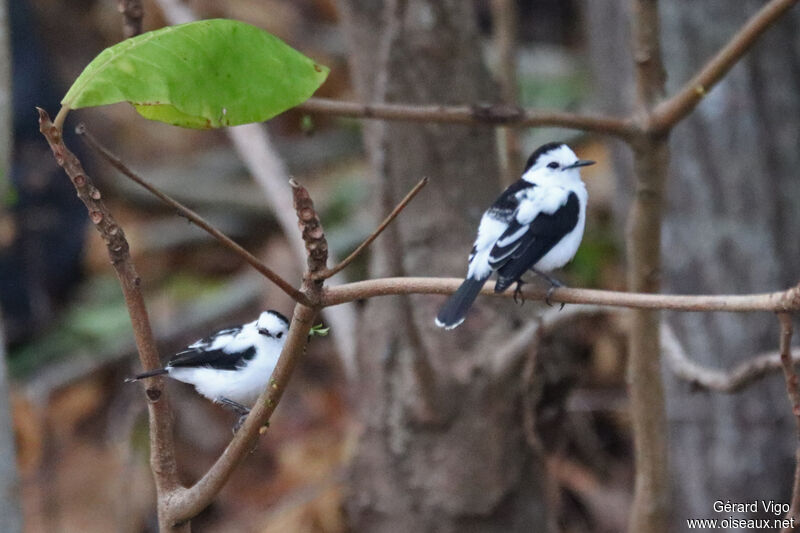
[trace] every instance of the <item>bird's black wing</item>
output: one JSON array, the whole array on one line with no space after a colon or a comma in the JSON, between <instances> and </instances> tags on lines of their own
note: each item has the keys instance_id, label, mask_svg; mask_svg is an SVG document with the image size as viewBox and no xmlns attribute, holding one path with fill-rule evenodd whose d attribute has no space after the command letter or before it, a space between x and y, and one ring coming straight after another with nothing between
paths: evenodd
<instances>
[{"instance_id":1,"label":"bird's black wing","mask_svg":"<svg viewBox=\"0 0 800 533\"><path fill-rule=\"evenodd\" d=\"M550 214L540 212L527 226L514 219L490 253L490 264L498 274L498 280L495 287L495 292L502 292L510 285L518 280L525 272L531 268L567 234L574 229L578 222L580 208L578 196L571 191L565 204Z\"/></svg>"},{"instance_id":2,"label":"bird's black wing","mask_svg":"<svg viewBox=\"0 0 800 533\"><path fill-rule=\"evenodd\" d=\"M223 349L207 350L199 348L191 348L178 353L168 363L168 367L206 367L221 370L235 370L243 365L255 356L256 349L253 345L244 350L231 353L227 352Z\"/></svg>"},{"instance_id":3,"label":"bird's black wing","mask_svg":"<svg viewBox=\"0 0 800 533\"><path fill-rule=\"evenodd\" d=\"M204 349L213 345L215 341L221 337L228 336L232 338L239 334L243 328L242 326L237 326L218 331L211 335L196 341L187 347L187 352L193 349Z\"/></svg>"}]
</instances>

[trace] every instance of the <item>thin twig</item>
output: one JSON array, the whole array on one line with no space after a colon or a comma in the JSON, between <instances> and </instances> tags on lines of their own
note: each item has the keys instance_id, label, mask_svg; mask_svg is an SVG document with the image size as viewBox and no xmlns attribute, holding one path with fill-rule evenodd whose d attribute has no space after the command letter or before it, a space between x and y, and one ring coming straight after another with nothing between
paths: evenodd
<instances>
[{"instance_id":1,"label":"thin twig","mask_svg":"<svg viewBox=\"0 0 800 533\"><path fill-rule=\"evenodd\" d=\"M747 21L744 25L716 55L707 62L696 75L673 96L655 107L649 124L652 131L667 131L690 113L702 99L750 49L762 34L799 0L772 0L766 4Z\"/></svg>"},{"instance_id":2,"label":"thin twig","mask_svg":"<svg viewBox=\"0 0 800 533\"><path fill-rule=\"evenodd\" d=\"M118 11L123 15L123 34L125 38L129 38L138 35L142 33L142 29L144 13L144 8L141 0L118 0Z\"/></svg>"},{"instance_id":3,"label":"thin twig","mask_svg":"<svg viewBox=\"0 0 800 533\"><path fill-rule=\"evenodd\" d=\"M787 392L796 424L796 436L797 444L795 456L796 461L791 503L789 511L785 517L793 522L793 527L784 527L782 531L794 531L800 517L800 394L798 379L791 353L791 341L793 332L792 315L788 313L777 313L780 324L780 358L784 372Z\"/></svg>"},{"instance_id":4,"label":"thin twig","mask_svg":"<svg viewBox=\"0 0 800 533\"><path fill-rule=\"evenodd\" d=\"M673 330L665 323L662 327L662 349L667 365L676 377L686 381L694 387L728 394L735 393L756 382L770 373L781 370L783 366L779 352L770 352L757 355L735 366L729 370L721 370L704 366L690 359L681 345ZM793 352L792 357L793 361L800 362L800 352Z\"/></svg>"},{"instance_id":5,"label":"thin twig","mask_svg":"<svg viewBox=\"0 0 800 533\"><path fill-rule=\"evenodd\" d=\"M767 293L739 295L672 295L569 288L559 288L552 292L551 302L594 305L638 309L667 310L694 312L752 312L756 311L775 312L800 312L800 285L782 291ZM453 294L464 279L455 278L402 277L358 281L324 289L321 305L330 306L373 297L406 294ZM546 288L537 288L526 284L521 293L524 299L543 301L547 294ZM512 291L494 293L494 281L489 281L481 291L482 295L509 298L513 297Z\"/></svg>"},{"instance_id":6,"label":"thin twig","mask_svg":"<svg viewBox=\"0 0 800 533\"><path fill-rule=\"evenodd\" d=\"M315 279L327 279L335 275L346 267L376 239L410 202L416 195L428 182L428 178L426 177L421 180L416 185L401 201L384 220L369 237L364 240L356 249L343 260L333 268L324 270L316 274Z\"/></svg>"},{"instance_id":7,"label":"thin twig","mask_svg":"<svg viewBox=\"0 0 800 533\"><path fill-rule=\"evenodd\" d=\"M161 364L141 289L141 281L136 272L130 256L128 243L122 230L102 200L102 194L94 185L76 156L64 145L61 130L52 123L47 113L38 107L40 129L51 148L56 161L65 171L74 185L80 199L86 206L91 220L105 242L112 264L119 279L131 322L142 367L146 370L158 368ZM159 496L158 508L159 522L162 531L174 531L168 519L170 497L182 490L178 476L174 453L172 418L164 386L164 378L156 377L148 380L146 384L150 425L150 460Z\"/></svg>"},{"instance_id":8,"label":"thin twig","mask_svg":"<svg viewBox=\"0 0 800 533\"><path fill-rule=\"evenodd\" d=\"M528 110L516 106L496 105L455 106L378 103L365 104L320 98L311 98L297 108L310 113L316 113L359 118L434 123L508 125L527 127L553 126L601 133L625 139L629 138L634 131L631 121L598 115L581 115L564 112Z\"/></svg>"},{"instance_id":9,"label":"thin twig","mask_svg":"<svg viewBox=\"0 0 800 533\"><path fill-rule=\"evenodd\" d=\"M296 302L309 303L304 295L252 254L213 226L195 212L169 196L131 170L115 155L105 147L90 133L83 124L79 124L75 131L110 164L124 175L147 190L167 205L218 240L220 243L239 256L278 287Z\"/></svg>"}]
</instances>

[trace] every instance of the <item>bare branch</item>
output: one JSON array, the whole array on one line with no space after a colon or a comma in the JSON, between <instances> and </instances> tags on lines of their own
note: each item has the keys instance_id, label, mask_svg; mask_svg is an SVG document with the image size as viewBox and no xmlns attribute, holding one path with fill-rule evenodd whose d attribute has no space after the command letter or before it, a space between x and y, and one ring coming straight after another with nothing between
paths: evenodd
<instances>
[{"instance_id":1,"label":"bare branch","mask_svg":"<svg viewBox=\"0 0 800 533\"><path fill-rule=\"evenodd\" d=\"M741 295L671 295L570 288L559 288L553 291L550 301L557 302L640 309L667 310L694 312L751 312L756 311L779 312L794 312L800 310L800 284L784 291L768 293ZM458 278L397 277L360 281L327 288L323 292L322 306L330 306L372 297L405 294L453 294L463 280ZM527 300L545 300L547 289L527 286L522 289L522 296ZM512 292L494 293L494 281L489 281L481 291L483 295L507 298L513 297Z\"/></svg>"},{"instance_id":2,"label":"bare branch","mask_svg":"<svg viewBox=\"0 0 800 533\"><path fill-rule=\"evenodd\" d=\"M218 240L220 243L240 257L277 286L296 302L308 303L305 296L280 276L264 264L256 257L210 224L198 214L163 192L131 170L116 156L105 147L86 129L85 125L81 124L75 129L77 133L110 164L125 176L144 188L183 216Z\"/></svg>"},{"instance_id":3,"label":"bare branch","mask_svg":"<svg viewBox=\"0 0 800 533\"><path fill-rule=\"evenodd\" d=\"M142 32L142 26L144 14L144 8L141 0L118 0L118 11L123 15L123 34L125 38L129 38L138 35Z\"/></svg>"},{"instance_id":4,"label":"bare branch","mask_svg":"<svg viewBox=\"0 0 800 533\"><path fill-rule=\"evenodd\" d=\"M794 479L790 509L786 517L796 523L800 517L800 391L798 387L798 379L791 353L791 341L793 333L792 315L788 313L777 313L780 324L780 358L784 372L787 392L796 424L796 434L797 446L795 456L796 462ZM782 531L794 531L796 527L784 527Z\"/></svg>"},{"instance_id":5,"label":"bare branch","mask_svg":"<svg viewBox=\"0 0 800 533\"><path fill-rule=\"evenodd\" d=\"M706 367L690 359L671 328L665 324L662 328L662 348L667 365L677 377L686 381L693 386L722 393L735 393L756 382L770 373L783 368L779 353L775 352L763 353L739 364L730 370L722 370ZM800 361L800 352L793 352L792 357L795 362Z\"/></svg>"},{"instance_id":6,"label":"bare branch","mask_svg":"<svg viewBox=\"0 0 800 533\"><path fill-rule=\"evenodd\" d=\"M366 239L347 257L334 267L330 269L326 269L318 273L314 279L327 279L335 275L346 267L376 239L400 213L410 202L416 195L428 182L428 178L425 177L410 191L375 230L370 236Z\"/></svg>"},{"instance_id":7,"label":"bare branch","mask_svg":"<svg viewBox=\"0 0 800 533\"><path fill-rule=\"evenodd\" d=\"M771 0L749 19L745 24L717 54L707 62L697 74L672 97L656 106L651 117L650 124L651 130L661 132L667 131L689 114L699 103L702 99L750 49L760 36L787 11L796 4L798 0Z\"/></svg>"},{"instance_id":8,"label":"bare branch","mask_svg":"<svg viewBox=\"0 0 800 533\"><path fill-rule=\"evenodd\" d=\"M311 98L297 108L310 113L316 113L359 118L434 123L506 125L514 125L522 127L531 127L552 126L606 134L625 139L629 138L633 132L633 127L630 121L598 115L580 115L564 112L527 110L516 106L498 105L452 106L378 103L364 104L320 98Z\"/></svg>"},{"instance_id":9,"label":"bare branch","mask_svg":"<svg viewBox=\"0 0 800 533\"><path fill-rule=\"evenodd\" d=\"M159 368L161 364L140 286L141 281L136 272L129 253L129 246L123 231L103 202L101 193L94 185L76 156L64 145L60 129L53 124L45 110L38 108L40 129L50 146L56 161L66 172L76 189L78 196L87 208L91 220L105 242L112 264L119 279L133 328L137 349L144 370ZM167 518L170 496L182 490L178 477L175 459L172 429L172 419L162 376L147 379L146 386L150 425L151 466L159 494L163 496L159 501L158 510L160 526L163 531L173 531L172 527Z\"/></svg>"}]
</instances>

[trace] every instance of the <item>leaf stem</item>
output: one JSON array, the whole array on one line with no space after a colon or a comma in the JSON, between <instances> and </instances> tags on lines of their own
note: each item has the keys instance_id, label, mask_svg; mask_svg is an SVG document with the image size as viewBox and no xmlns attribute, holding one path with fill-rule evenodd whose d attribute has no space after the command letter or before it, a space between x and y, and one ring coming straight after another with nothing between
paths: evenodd
<instances>
[{"instance_id":1,"label":"leaf stem","mask_svg":"<svg viewBox=\"0 0 800 533\"><path fill-rule=\"evenodd\" d=\"M52 124L61 135L63 129L63 125L65 121L66 117L70 110L70 106L63 104L60 109L55 118Z\"/></svg>"}]
</instances>

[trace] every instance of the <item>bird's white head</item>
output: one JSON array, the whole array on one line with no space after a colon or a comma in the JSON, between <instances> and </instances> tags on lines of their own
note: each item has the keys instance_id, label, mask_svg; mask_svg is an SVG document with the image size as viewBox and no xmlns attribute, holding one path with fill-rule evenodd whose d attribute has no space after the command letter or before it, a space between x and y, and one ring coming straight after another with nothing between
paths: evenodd
<instances>
[{"instance_id":1,"label":"bird's white head","mask_svg":"<svg viewBox=\"0 0 800 533\"><path fill-rule=\"evenodd\" d=\"M289 323L286 317L277 311L269 310L261 313L256 323L256 327L259 334L263 335L269 338L277 339L283 341L289 328Z\"/></svg>"},{"instance_id":2,"label":"bird's white head","mask_svg":"<svg viewBox=\"0 0 800 533\"><path fill-rule=\"evenodd\" d=\"M537 184L557 184L570 181L580 180L580 167L592 165L595 161L580 160L572 150L564 143L549 143L540 147L532 153L526 164L522 177L526 181Z\"/></svg>"}]
</instances>

